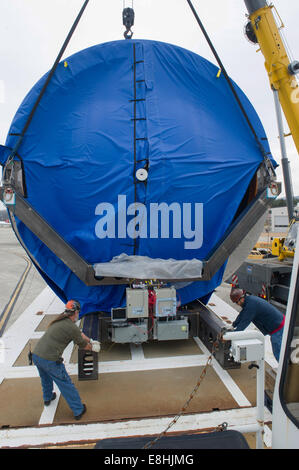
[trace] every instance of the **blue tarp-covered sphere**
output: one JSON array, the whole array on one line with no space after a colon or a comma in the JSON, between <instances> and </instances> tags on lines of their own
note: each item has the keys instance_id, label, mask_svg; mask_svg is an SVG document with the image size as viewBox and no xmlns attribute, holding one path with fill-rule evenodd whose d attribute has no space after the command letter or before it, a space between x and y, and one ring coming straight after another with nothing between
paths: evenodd
<instances>
[{"instance_id":1,"label":"blue tarp-covered sphere","mask_svg":"<svg viewBox=\"0 0 299 470\"><path fill-rule=\"evenodd\" d=\"M24 167L29 204L90 264L105 263L122 254L179 260L204 259L230 226L263 158L254 138L224 77L213 64L190 51L161 42L144 40L123 40L95 46L75 54L60 63L33 118L19 151ZM99 310L106 311L125 304L125 286L85 286L21 221L17 220L17 231L43 277L62 300L77 298L82 304L82 315ZM46 74L32 89L22 103L11 125L6 145L13 148L37 97L46 79ZM211 281L195 282L177 290L179 299L183 305L198 298L206 298L222 282L223 266ZM264 139L265 133L256 112L242 91L235 86L259 138Z\"/></svg>"}]
</instances>

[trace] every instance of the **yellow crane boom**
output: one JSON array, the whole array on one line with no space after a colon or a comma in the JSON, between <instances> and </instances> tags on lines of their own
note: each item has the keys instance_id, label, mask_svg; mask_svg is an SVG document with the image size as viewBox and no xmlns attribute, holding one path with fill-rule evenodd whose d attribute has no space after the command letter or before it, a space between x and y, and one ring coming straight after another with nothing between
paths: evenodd
<instances>
[{"instance_id":1,"label":"yellow crane boom","mask_svg":"<svg viewBox=\"0 0 299 470\"><path fill-rule=\"evenodd\" d=\"M277 90L280 103L284 113L297 150L299 154L299 88L297 80L295 76L299 71L299 62L290 62L281 34L273 13L274 5L268 5L267 0L244 0L249 14L250 22L246 29L248 38L253 42L258 43L261 51L265 59L265 66L269 77L271 88Z\"/></svg>"}]
</instances>

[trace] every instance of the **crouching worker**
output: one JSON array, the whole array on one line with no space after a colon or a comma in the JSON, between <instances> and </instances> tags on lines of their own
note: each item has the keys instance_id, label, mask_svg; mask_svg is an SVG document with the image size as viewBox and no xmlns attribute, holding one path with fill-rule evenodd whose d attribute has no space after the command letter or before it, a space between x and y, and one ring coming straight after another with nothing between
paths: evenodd
<instances>
[{"instance_id":1,"label":"crouching worker","mask_svg":"<svg viewBox=\"0 0 299 470\"><path fill-rule=\"evenodd\" d=\"M242 308L242 309L233 324L235 331L241 331L247 328L251 322L265 335L270 335L273 353L277 361L279 360L285 317L276 307L259 297L251 295L247 295L242 289L235 288L231 290L230 296L231 300Z\"/></svg>"},{"instance_id":2,"label":"crouching worker","mask_svg":"<svg viewBox=\"0 0 299 470\"><path fill-rule=\"evenodd\" d=\"M56 398L56 394L53 390L53 383L54 381L73 412L76 420L80 419L86 411L86 405L82 404L80 396L68 374L63 363L62 353L71 341L78 345L81 348L92 351L100 352L100 343L92 340L82 333L75 323L79 319L80 303L74 300L70 300L65 307L65 311L59 315L55 320L51 322L47 330L37 344L32 354L32 358L33 362L37 368L40 376L43 394L44 403L46 407Z\"/></svg>"}]
</instances>

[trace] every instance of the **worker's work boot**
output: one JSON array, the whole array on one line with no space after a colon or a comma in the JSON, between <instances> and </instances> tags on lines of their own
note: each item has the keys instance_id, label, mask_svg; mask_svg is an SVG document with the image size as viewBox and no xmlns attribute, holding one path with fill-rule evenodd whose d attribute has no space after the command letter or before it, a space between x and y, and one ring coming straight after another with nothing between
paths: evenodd
<instances>
[{"instance_id":1,"label":"worker's work boot","mask_svg":"<svg viewBox=\"0 0 299 470\"><path fill-rule=\"evenodd\" d=\"M78 415L77 415L73 417L77 420L80 420L83 415L86 411L87 409L85 404L83 404L83 411Z\"/></svg>"},{"instance_id":2,"label":"worker's work boot","mask_svg":"<svg viewBox=\"0 0 299 470\"><path fill-rule=\"evenodd\" d=\"M51 402L52 401L56 399L56 394L54 391L50 400L44 402L45 407L46 406L49 406Z\"/></svg>"}]
</instances>

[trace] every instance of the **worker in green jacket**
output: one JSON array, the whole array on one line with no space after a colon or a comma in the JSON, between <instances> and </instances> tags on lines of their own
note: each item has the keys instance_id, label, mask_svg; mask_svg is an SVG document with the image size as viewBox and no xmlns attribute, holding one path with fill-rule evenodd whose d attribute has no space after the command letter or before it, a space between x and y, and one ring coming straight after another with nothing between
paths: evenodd
<instances>
[{"instance_id":1,"label":"worker in green jacket","mask_svg":"<svg viewBox=\"0 0 299 470\"><path fill-rule=\"evenodd\" d=\"M92 351L100 352L100 343L89 338L85 334L81 332L76 323L79 317L80 309L80 303L75 300L69 300L65 307L65 311L56 318L49 326L47 330L37 344L32 355L32 359L38 370L40 376L43 393L44 403L46 407L56 398L56 394L53 390L53 383L55 382L74 414L74 419L79 420L86 411L86 405L82 403L81 399L77 390L71 380L67 372L63 363L62 353L71 341L78 345L81 348Z\"/></svg>"}]
</instances>

